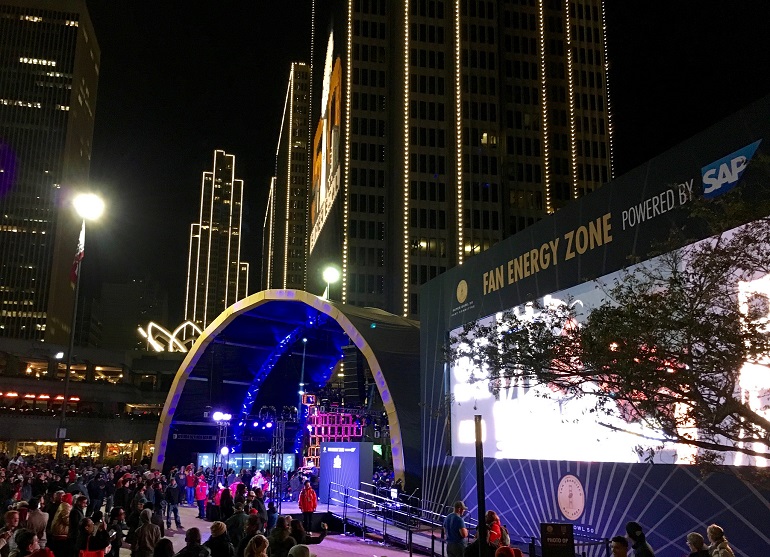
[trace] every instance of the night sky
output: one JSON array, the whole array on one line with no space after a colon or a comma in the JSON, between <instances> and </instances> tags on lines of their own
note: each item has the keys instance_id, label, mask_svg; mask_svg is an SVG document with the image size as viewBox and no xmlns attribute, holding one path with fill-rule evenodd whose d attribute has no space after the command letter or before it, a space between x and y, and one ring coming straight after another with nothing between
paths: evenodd
<instances>
[{"instance_id":1,"label":"night sky","mask_svg":"<svg viewBox=\"0 0 770 557\"><path fill-rule=\"evenodd\" d=\"M156 279L169 291L170 327L182 318L190 223L198 218L201 173L211 168L214 148L236 154L236 174L245 181L245 210L242 258L251 263L251 293L258 288L262 224L291 61L307 61L309 56L310 0L252 0L207 2L204 9L193 10L194 3L137 1L87 0L101 50L101 62L91 176L93 188L105 196L108 216L89 228L84 275L84 295L98 298L100 282L147 276ZM770 32L770 2L760 0L651 2L638 0L607 0L610 91L615 132L615 175L620 175L770 92Z\"/></svg>"}]
</instances>

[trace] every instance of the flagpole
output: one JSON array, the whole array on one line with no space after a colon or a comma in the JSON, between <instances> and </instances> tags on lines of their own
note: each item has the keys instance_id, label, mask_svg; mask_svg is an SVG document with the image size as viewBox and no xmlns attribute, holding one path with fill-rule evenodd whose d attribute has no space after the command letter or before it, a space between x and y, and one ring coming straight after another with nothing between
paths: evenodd
<instances>
[{"instance_id":1,"label":"flagpole","mask_svg":"<svg viewBox=\"0 0 770 557\"><path fill-rule=\"evenodd\" d=\"M79 290L81 273L82 255L84 253L85 231L85 219L83 219L78 248L76 252L75 266L76 280L75 278L74 302L69 340L69 345L67 353L62 408L59 425L57 432L57 458L62 461L64 460L64 445L66 438L66 412L69 394L69 387L73 354L78 304Z\"/></svg>"}]
</instances>

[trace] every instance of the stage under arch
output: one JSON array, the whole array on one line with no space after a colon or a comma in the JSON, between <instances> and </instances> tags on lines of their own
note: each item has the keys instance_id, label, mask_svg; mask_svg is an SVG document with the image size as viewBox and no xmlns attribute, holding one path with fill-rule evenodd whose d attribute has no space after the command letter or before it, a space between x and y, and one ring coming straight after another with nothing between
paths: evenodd
<instances>
[{"instance_id":1,"label":"stage under arch","mask_svg":"<svg viewBox=\"0 0 770 557\"><path fill-rule=\"evenodd\" d=\"M153 467L162 468L183 462L167 461L167 456L181 459L180 453L210 452L211 434L216 432L210 419L203 416L206 409L232 413L230 436L234 445L247 437L249 425L241 418L257 409L252 407L262 386L272 380L270 375L291 357L296 365L301 356L306 385L325 385L342 356L342 347L354 343L370 368L387 414L395 475L405 482L420 478L419 347L419 323L375 309L350 306L296 290L267 290L252 295L229 307L203 332L186 356L177 372L164 405L156 437ZM296 403L298 383L286 384ZM183 450L171 450L175 444L185 446Z\"/></svg>"}]
</instances>

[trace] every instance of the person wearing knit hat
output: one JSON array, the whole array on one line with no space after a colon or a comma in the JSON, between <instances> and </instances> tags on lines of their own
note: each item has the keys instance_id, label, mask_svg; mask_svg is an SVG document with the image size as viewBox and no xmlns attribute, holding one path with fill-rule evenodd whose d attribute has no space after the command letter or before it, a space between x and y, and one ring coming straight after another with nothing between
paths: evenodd
<instances>
[{"instance_id":1,"label":"person wearing knit hat","mask_svg":"<svg viewBox=\"0 0 770 557\"><path fill-rule=\"evenodd\" d=\"M234 557L235 551L228 535L227 534L227 528L225 523L220 521L214 521L210 527L211 535L209 539L203 545L209 549L211 553L211 557Z\"/></svg>"},{"instance_id":2,"label":"person wearing knit hat","mask_svg":"<svg viewBox=\"0 0 770 557\"><path fill-rule=\"evenodd\" d=\"M651 547L646 541L645 535L641 526L639 523L633 521L626 523L626 529L627 537L634 551L634 557L654 557L654 552Z\"/></svg>"},{"instance_id":3,"label":"person wearing knit hat","mask_svg":"<svg viewBox=\"0 0 770 557\"><path fill-rule=\"evenodd\" d=\"M707 535L711 544L708 549L712 557L735 557L732 549L729 545L726 537L725 536L723 528L716 524L713 524L707 527Z\"/></svg>"},{"instance_id":4,"label":"person wearing knit hat","mask_svg":"<svg viewBox=\"0 0 770 557\"><path fill-rule=\"evenodd\" d=\"M139 515L140 525L134 533L134 538L132 544L132 555L135 557L152 557L155 547L162 536L160 528L151 522L152 518L152 511L148 509L143 509Z\"/></svg>"},{"instance_id":5,"label":"person wearing knit hat","mask_svg":"<svg viewBox=\"0 0 770 557\"><path fill-rule=\"evenodd\" d=\"M65 494L61 496L61 502L64 502L70 505L74 504L73 503L73 495L70 493L65 493Z\"/></svg>"}]
</instances>

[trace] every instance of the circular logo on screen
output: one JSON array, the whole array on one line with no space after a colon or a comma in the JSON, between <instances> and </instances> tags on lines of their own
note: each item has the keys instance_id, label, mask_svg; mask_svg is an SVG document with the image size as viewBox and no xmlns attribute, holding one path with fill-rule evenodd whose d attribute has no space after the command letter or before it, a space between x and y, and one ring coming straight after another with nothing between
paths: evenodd
<instances>
[{"instance_id":1,"label":"circular logo on screen","mask_svg":"<svg viewBox=\"0 0 770 557\"><path fill-rule=\"evenodd\" d=\"M560 510L565 517L570 520L576 520L582 515L585 504L585 496L582 484L576 476L572 475L566 475L561 480L557 489L557 499Z\"/></svg>"},{"instance_id":2,"label":"circular logo on screen","mask_svg":"<svg viewBox=\"0 0 770 557\"><path fill-rule=\"evenodd\" d=\"M464 303L467 298L468 290L468 286L466 280L462 280L457 284L456 295L457 299L459 303Z\"/></svg>"}]
</instances>

